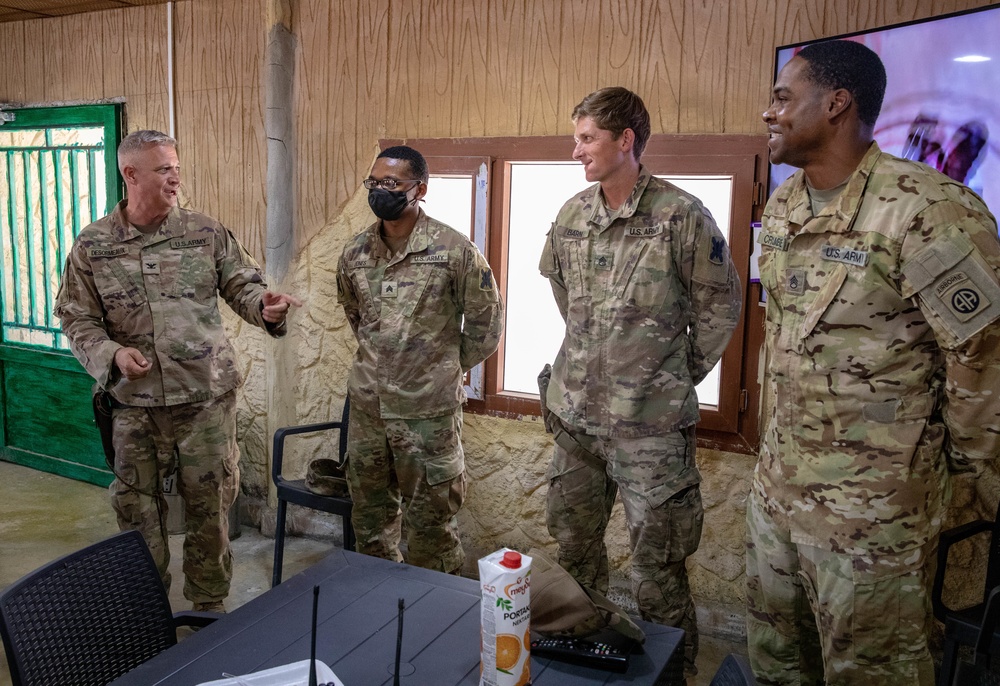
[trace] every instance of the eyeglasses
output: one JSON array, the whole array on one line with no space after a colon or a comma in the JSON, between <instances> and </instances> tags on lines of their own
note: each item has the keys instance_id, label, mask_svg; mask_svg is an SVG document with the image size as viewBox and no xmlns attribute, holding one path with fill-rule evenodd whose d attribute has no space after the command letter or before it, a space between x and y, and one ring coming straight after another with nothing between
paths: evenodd
<instances>
[{"instance_id":1,"label":"eyeglasses","mask_svg":"<svg viewBox=\"0 0 1000 686\"><path fill-rule=\"evenodd\" d=\"M364 180L363 183L364 188L371 190L377 188L381 188L387 190L394 190L401 184L411 182L421 183L420 179L397 179L389 177L379 180L369 177Z\"/></svg>"}]
</instances>

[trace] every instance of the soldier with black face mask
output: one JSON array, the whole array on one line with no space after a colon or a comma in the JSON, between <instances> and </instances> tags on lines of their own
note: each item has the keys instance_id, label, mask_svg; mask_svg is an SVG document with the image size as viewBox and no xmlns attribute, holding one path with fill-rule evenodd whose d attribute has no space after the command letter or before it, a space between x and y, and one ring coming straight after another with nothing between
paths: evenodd
<instances>
[{"instance_id":1,"label":"soldier with black face mask","mask_svg":"<svg viewBox=\"0 0 1000 686\"><path fill-rule=\"evenodd\" d=\"M466 482L461 436L465 373L497 350L503 322L502 304L488 263L469 238L424 214L418 203L427 193L428 169L422 154L407 146L393 146L380 153L365 183L370 207L379 220L347 243L338 265L338 298L360 345L348 379L351 411L348 433L347 479L354 504L352 518L359 552L401 562L401 522L407 529L407 561L413 565L459 574L465 561L456 518L465 496Z\"/></svg>"}]
</instances>

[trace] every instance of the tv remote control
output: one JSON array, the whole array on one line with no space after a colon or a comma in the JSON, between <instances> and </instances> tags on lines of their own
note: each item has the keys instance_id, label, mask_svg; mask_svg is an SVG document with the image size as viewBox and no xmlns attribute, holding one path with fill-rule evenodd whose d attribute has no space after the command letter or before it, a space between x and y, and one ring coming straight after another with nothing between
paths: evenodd
<instances>
[{"instance_id":1,"label":"tv remote control","mask_svg":"<svg viewBox=\"0 0 1000 686\"><path fill-rule=\"evenodd\" d=\"M538 657L544 657L566 662L619 672L625 672L628 668L628 652L604 642L592 642L574 638L545 638L535 639L531 643L531 655Z\"/></svg>"}]
</instances>

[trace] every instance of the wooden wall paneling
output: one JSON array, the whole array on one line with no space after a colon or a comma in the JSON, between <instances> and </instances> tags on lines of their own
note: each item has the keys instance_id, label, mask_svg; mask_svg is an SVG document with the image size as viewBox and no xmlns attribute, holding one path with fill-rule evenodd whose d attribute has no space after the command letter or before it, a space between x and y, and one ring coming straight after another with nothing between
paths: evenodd
<instances>
[{"instance_id":1,"label":"wooden wall paneling","mask_svg":"<svg viewBox=\"0 0 1000 686\"><path fill-rule=\"evenodd\" d=\"M63 36L68 48L64 62L66 79L75 85L76 99L93 100L111 96L105 88L104 74L111 60L106 60L102 18L98 12L88 12L63 19Z\"/></svg>"},{"instance_id":2,"label":"wooden wall paneling","mask_svg":"<svg viewBox=\"0 0 1000 686\"><path fill-rule=\"evenodd\" d=\"M302 0L296 6L293 15L294 30L299 44L295 66L295 137L298 142L295 155L298 223L314 232L326 225L328 219L327 202L330 190L329 185L339 172L331 163L330 147L335 136L336 118L340 113L344 103L328 111L328 74L331 63L341 56L330 52L330 4L325 0Z\"/></svg>"},{"instance_id":3,"label":"wooden wall paneling","mask_svg":"<svg viewBox=\"0 0 1000 686\"><path fill-rule=\"evenodd\" d=\"M101 37L101 57L103 62L101 69L104 97L121 97L125 95L125 85L124 74L125 64L124 43L123 36L125 11L104 11L93 15L99 20L95 29Z\"/></svg>"},{"instance_id":4,"label":"wooden wall paneling","mask_svg":"<svg viewBox=\"0 0 1000 686\"><path fill-rule=\"evenodd\" d=\"M728 52L726 82L728 87L715 95L723 102L724 116L721 130L727 133L763 133L765 128L760 115L768 105L773 81L772 76L774 48L775 20L771 13L760 11L749 1L744 3L730 3Z\"/></svg>"},{"instance_id":5,"label":"wooden wall paneling","mask_svg":"<svg viewBox=\"0 0 1000 686\"><path fill-rule=\"evenodd\" d=\"M684 51L682 44L686 22L690 21L685 15L692 0L685 0L685 3L647 3L638 17L633 17L632 21L637 23L631 30L635 47L631 55L627 59L628 71L623 70L623 77L644 99L651 114L652 131L660 133L677 133L681 128L683 99L686 91L684 83L696 61ZM623 51L618 59L625 60L625 55Z\"/></svg>"},{"instance_id":6,"label":"wooden wall paneling","mask_svg":"<svg viewBox=\"0 0 1000 686\"><path fill-rule=\"evenodd\" d=\"M679 122L679 132L684 133L710 133L724 130L726 97L729 91L727 80L727 70L729 46L729 20L728 3L721 3L710 0L688 0L686 4L681 47L682 57Z\"/></svg>"},{"instance_id":7,"label":"wooden wall paneling","mask_svg":"<svg viewBox=\"0 0 1000 686\"><path fill-rule=\"evenodd\" d=\"M0 70L0 102L19 103L26 101L25 90L27 80L25 73L26 56L25 51L25 22L6 22L0 24L0 62L3 66Z\"/></svg>"},{"instance_id":8,"label":"wooden wall paneling","mask_svg":"<svg viewBox=\"0 0 1000 686\"><path fill-rule=\"evenodd\" d=\"M523 46L525 27L524 17L526 0L490 0L487 5L489 14L487 20L488 34L478 37L487 44L487 72L483 81L488 82L487 105L484 127L488 136L514 136L520 132L520 106L524 84L522 78Z\"/></svg>"},{"instance_id":9,"label":"wooden wall paneling","mask_svg":"<svg viewBox=\"0 0 1000 686\"><path fill-rule=\"evenodd\" d=\"M461 96L455 83L455 71L458 67L455 52L457 33L455 6L459 4L449 0L402 0L419 6L420 46L422 56L418 63L422 66L417 94L418 111L416 121L419 131L416 135L438 137L452 135L447 132L456 130L457 123L452 120L452 103Z\"/></svg>"},{"instance_id":10,"label":"wooden wall paneling","mask_svg":"<svg viewBox=\"0 0 1000 686\"><path fill-rule=\"evenodd\" d=\"M469 3L456 3L453 22L455 31L451 38L452 54L451 87L456 95L451 100L451 133L446 135L465 137L486 135L486 121L487 93L491 85L490 73L487 68L487 44L489 33L489 12L488 3L473 2Z\"/></svg>"},{"instance_id":11,"label":"wooden wall paneling","mask_svg":"<svg viewBox=\"0 0 1000 686\"><path fill-rule=\"evenodd\" d=\"M24 102L28 104L37 104L46 102L45 86L46 80L46 68L52 66L46 51L45 26L42 20L30 20L24 22Z\"/></svg>"},{"instance_id":12,"label":"wooden wall paneling","mask_svg":"<svg viewBox=\"0 0 1000 686\"><path fill-rule=\"evenodd\" d=\"M31 44L30 49L32 53L44 52L44 66L43 80L44 88L43 102L52 102L75 99L74 95L75 87L65 78L68 60L64 59L64 54L72 48L64 42L62 27L66 20L61 17L37 21L43 22L42 42L37 44ZM68 93L68 98L62 95Z\"/></svg>"},{"instance_id":13,"label":"wooden wall paneling","mask_svg":"<svg viewBox=\"0 0 1000 686\"><path fill-rule=\"evenodd\" d=\"M437 0L426 4L418 0L395 0L391 3L387 73L387 135L394 137L430 137L441 124L432 120L438 116L438 99L445 99L451 96L451 92L433 93L438 78L446 79L447 75L437 76L436 72L446 72L451 66L446 53L441 51L447 46L436 45L429 37L434 36L438 41L445 32L439 27L433 27L433 21L441 17L444 11Z\"/></svg>"},{"instance_id":14,"label":"wooden wall paneling","mask_svg":"<svg viewBox=\"0 0 1000 686\"><path fill-rule=\"evenodd\" d=\"M602 5L588 0L563 0L562 25L559 62L560 66L559 86L555 127L550 133L561 133L572 134L573 128L571 117L573 109L588 94L599 88L616 84L602 82L599 65L602 60L601 46L606 39L602 30L603 22L608 19L602 12Z\"/></svg>"},{"instance_id":15,"label":"wooden wall paneling","mask_svg":"<svg viewBox=\"0 0 1000 686\"><path fill-rule=\"evenodd\" d=\"M567 115L560 112L558 99L560 71L562 9L563 1L550 0L546 1L529 1L523 16L524 27L523 55L520 61L522 83L520 107L521 111L519 135L527 136L548 134L552 132L560 119Z\"/></svg>"},{"instance_id":16,"label":"wooden wall paneling","mask_svg":"<svg viewBox=\"0 0 1000 686\"><path fill-rule=\"evenodd\" d=\"M372 0L358 5L358 37L357 50L359 57L358 71L360 76L354 109L356 114L355 156L351 167L344 170L349 180L350 193L336 203L337 210L352 195L358 184L367 173L378 148L378 138L385 138L388 107L388 57L385 48L389 40L390 20L390 0Z\"/></svg>"},{"instance_id":17,"label":"wooden wall paneling","mask_svg":"<svg viewBox=\"0 0 1000 686\"><path fill-rule=\"evenodd\" d=\"M356 189L361 177L354 173L358 163L357 156L359 109L361 105L358 101L359 71L364 60L382 52L382 42L368 43L359 36L360 8L353 3L341 3L331 9L328 48L333 59L331 69L327 72L326 97L324 111L326 148L325 153L332 172L326 187L320 191L326 198L327 221L333 218L339 208Z\"/></svg>"}]
</instances>

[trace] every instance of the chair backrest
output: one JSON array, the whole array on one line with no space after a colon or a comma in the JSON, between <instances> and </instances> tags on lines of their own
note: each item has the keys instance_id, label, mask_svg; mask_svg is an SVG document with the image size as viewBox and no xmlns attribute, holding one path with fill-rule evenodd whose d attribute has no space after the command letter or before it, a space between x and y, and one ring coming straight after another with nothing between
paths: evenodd
<instances>
[{"instance_id":1,"label":"chair backrest","mask_svg":"<svg viewBox=\"0 0 1000 686\"><path fill-rule=\"evenodd\" d=\"M741 655L730 653L724 660L711 681L710 686L756 686L756 681L747 659Z\"/></svg>"},{"instance_id":2,"label":"chair backrest","mask_svg":"<svg viewBox=\"0 0 1000 686\"><path fill-rule=\"evenodd\" d=\"M1000 585L1000 505L999 505L994 519L988 557L987 568L983 599L985 601L988 595L992 589Z\"/></svg>"},{"instance_id":3,"label":"chair backrest","mask_svg":"<svg viewBox=\"0 0 1000 686\"><path fill-rule=\"evenodd\" d=\"M103 686L176 643L176 635L168 597L145 542L138 531L127 531L61 558L25 576L0 594L0 633L5 647L14 686L50 686L62 684Z\"/></svg>"}]
</instances>

